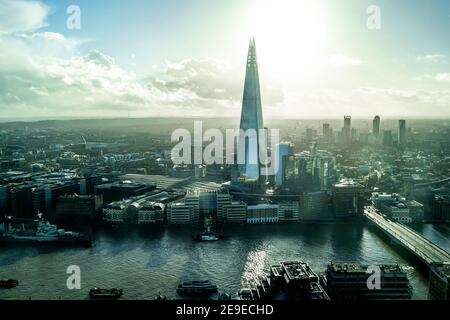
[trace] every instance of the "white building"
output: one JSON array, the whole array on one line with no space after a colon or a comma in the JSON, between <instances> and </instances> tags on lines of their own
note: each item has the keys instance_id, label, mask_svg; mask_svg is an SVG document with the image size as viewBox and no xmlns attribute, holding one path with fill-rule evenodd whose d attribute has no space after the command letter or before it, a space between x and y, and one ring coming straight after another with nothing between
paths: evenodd
<instances>
[{"instance_id":1,"label":"white building","mask_svg":"<svg viewBox=\"0 0 450 320\"><path fill-rule=\"evenodd\" d=\"M216 199L217 216L218 220L222 221L225 220L224 207L224 206L229 205L232 203L232 199L231 195L227 192L223 191L219 192L217 192Z\"/></svg>"},{"instance_id":2,"label":"white building","mask_svg":"<svg viewBox=\"0 0 450 320\"><path fill-rule=\"evenodd\" d=\"M279 205L259 204L261 205L247 206L247 224L258 224L277 223L279 220Z\"/></svg>"},{"instance_id":3,"label":"white building","mask_svg":"<svg viewBox=\"0 0 450 320\"><path fill-rule=\"evenodd\" d=\"M199 222L200 212L200 192L196 192L190 191L186 196L184 203L186 206L190 206L192 209L191 215L190 217L191 223L195 223Z\"/></svg>"},{"instance_id":4,"label":"white building","mask_svg":"<svg viewBox=\"0 0 450 320\"><path fill-rule=\"evenodd\" d=\"M246 203L242 202L233 202L229 204L223 206L223 217L226 222L230 223L243 224L246 222L247 214L247 207Z\"/></svg>"},{"instance_id":5,"label":"white building","mask_svg":"<svg viewBox=\"0 0 450 320\"><path fill-rule=\"evenodd\" d=\"M192 223L192 218L194 215L194 207L191 205L186 204L182 203L174 203L176 204L171 204L168 206L167 213L167 220L168 224L188 224Z\"/></svg>"}]
</instances>

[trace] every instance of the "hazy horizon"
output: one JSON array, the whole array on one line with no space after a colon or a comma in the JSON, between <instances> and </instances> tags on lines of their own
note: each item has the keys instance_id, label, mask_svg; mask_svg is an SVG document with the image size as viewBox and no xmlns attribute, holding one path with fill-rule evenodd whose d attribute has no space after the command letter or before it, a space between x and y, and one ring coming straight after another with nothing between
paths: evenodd
<instances>
[{"instance_id":1,"label":"hazy horizon","mask_svg":"<svg viewBox=\"0 0 450 320\"><path fill-rule=\"evenodd\" d=\"M218 120L220 119L235 120L239 122L240 118L237 116L225 116L221 117L217 116L212 117L186 116L182 117L172 116L145 116L143 117L66 117L32 118L0 119L0 124L17 123L17 122L28 123L33 123L59 121L78 121L87 120L98 121L96 120L105 121L130 120L150 120L154 119L169 120L190 120L194 121L199 120L205 121L210 120ZM271 120L302 121L319 121L323 122L332 121L343 121L344 116L340 117L312 118L302 117L276 117L273 116L269 117L265 117L265 120ZM389 117L381 117L382 121L396 121L400 120L419 121L445 121L450 120L450 116L445 118L431 117L396 117L393 116ZM352 117L352 121L372 121L373 117L368 116L366 117Z\"/></svg>"}]
</instances>

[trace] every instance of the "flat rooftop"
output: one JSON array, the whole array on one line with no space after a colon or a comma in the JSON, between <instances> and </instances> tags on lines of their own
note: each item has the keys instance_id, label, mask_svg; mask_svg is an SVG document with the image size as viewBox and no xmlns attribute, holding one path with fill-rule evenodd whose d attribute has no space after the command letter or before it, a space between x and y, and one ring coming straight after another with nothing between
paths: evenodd
<instances>
[{"instance_id":1,"label":"flat rooftop","mask_svg":"<svg viewBox=\"0 0 450 320\"><path fill-rule=\"evenodd\" d=\"M365 273L368 267L357 262L353 262L331 262L329 265L333 272L340 273ZM399 265L393 264L380 264L382 265L377 265L383 273L394 273L403 272Z\"/></svg>"},{"instance_id":2,"label":"flat rooftop","mask_svg":"<svg viewBox=\"0 0 450 320\"><path fill-rule=\"evenodd\" d=\"M329 266L332 270L333 271L339 273L358 273L365 272L365 269L363 269L362 265L356 262L331 262Z\"/></svg>"},{"instance_id":3,"label":"flat rooftop","mask_svg":"<svg viewBox=\"0 0 450 320\"><path fill-rule=\"evenodd\" d=\"M282 262L281 265L283 268L287 276L292 280L305 279L309 279L312 277L316 277L316 275L315 274L307 264L308 263L300 262Z\"/></svg>"}]
</instances>

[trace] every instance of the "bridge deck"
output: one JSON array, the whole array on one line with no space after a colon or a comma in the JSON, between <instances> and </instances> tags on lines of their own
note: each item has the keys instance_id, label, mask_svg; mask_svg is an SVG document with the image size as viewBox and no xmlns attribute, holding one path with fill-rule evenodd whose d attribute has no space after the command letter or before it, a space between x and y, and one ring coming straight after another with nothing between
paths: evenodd
<instances>
[{"instance_id":1,"label":"bridge deck","mask_svg":"<svg viewBox=\"0 0 450 320\"><path fill-rule=\"evenodd\" d=\"M387 219L380 215L376 209L372 207L365 208L366 217L385 232L396 239L408 249L422 260L428 264L435 262L450 262L450 254L446 251L435 244L418 233L404 225Z\"/></svg>"}]
</instances>

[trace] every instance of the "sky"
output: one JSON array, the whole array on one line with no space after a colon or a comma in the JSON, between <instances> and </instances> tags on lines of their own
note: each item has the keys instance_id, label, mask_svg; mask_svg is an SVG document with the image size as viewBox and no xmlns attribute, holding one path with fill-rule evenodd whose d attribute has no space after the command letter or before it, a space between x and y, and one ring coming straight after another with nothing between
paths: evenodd
<instances>
[{"instance_id":1,"label":"sky","mask_svg":"<svg viewBox=\"0 0 450 320\"><path fill-rule=\"evenodd\" d=\"M192 117L239 116L242 100L246 55L250 37L256 37L264 115L269 117L310 118L372 117L377 114L383 117L424 118L450 118L450 2L446 0L189 0L94 0L44 0L38 1L0 0L0 121L23 119L31 120L70 118L151 117L179 116ZM80 28L68 28L67 21L74 17L66 11L73 4L80 9Z\"/></svg>"}]
</instances>

